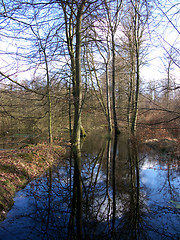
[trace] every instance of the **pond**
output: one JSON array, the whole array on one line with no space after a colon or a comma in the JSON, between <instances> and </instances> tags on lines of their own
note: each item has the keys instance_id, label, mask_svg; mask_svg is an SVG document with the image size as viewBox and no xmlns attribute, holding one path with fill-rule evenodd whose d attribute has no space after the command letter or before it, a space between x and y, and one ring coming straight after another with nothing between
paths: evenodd
<instances>
[{"instance_id":1,"label":"pond","mask_svg":"<svg viewBox=\"0 0 180 240\"><path fill-rule=\"evenodd\" d=\"M73 181L73 176L74 170L72 157L67 157L67 159L59 162L58 166L50 169L40 178L33 181L22 190L18 192L14 198L15 202L7 217L0 225L0 240L24 240L28 239L39 240L79 239L77 232L79 222L81 223L82 239L134 239L180 239L180 199L179 192L180 180L179 162L167 154L143 147L137 149L136 145L131 143L124 136L120 136L117 141L110 141L99 135L95 135L87 137L82 145L81 159L82 165L81 177L82 189L82 198L79 203L80 207L76 209L76 204L75 193L76 185ZM82 210L82 215L77 211Z\"/></svg>"}]
</instances>

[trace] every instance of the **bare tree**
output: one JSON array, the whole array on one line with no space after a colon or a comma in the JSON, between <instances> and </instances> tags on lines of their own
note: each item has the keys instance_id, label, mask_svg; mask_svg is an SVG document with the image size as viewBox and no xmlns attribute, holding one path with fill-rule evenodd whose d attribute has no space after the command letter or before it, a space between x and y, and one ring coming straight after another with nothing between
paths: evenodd
<instances>
[{"instance_id":1,"label":"bare tree","mask_svg":"<svg viewBox=\"0 0 180 240\"><path fill-rule=\"evenodd\" d=\"M136 133L136 128L138 112L139 97L140 83L140 68L142 64L143 54L143 45L145 38L145 32L150 9L146 5L146 1L140 1L134 0L136 1L131 1L131 4L127 5L125 13L127 17L123 21L124 35L125 37L124 42L125 50L126 48L128 58L125 58L126 63L127 62L129 74L128 98L127 113L127 117L128 125L132 134ZM129 62L126 60L129 59Z\"/></svg>"},{"instance_id":2,"label":"bare tree","mask_svg":"<svg viewBox=\"0 0 180 240\"><path fill-rule=\"evenodd\" d=\"M118 27L119 21L119 15L121 8L122 4L122 0L120 1L116 1L116 3L112 2L112 6L111 3L111 2L109 3L105 0L104 3L105 8L107 16L107 19L111 35L111 42L112 60L112 95L113 113L114 125L115 131L115 135L119 134L120 132L118 126L116 108L116 102L115 91L116 85L115 87L116 81L116 74L115 63L116 59L115 48L115 35ZM111 8L112 7L112 10Z\"/></svg>"},{"instance_id":3,"label":"bare tree","mask_svg":"<svg viewBox=\"0 0 180 240\"><path fill-rule=\"evenodd\" d=\"M17 46L17 50L13 49L16 53L12 52L7 54L14 56L15 55L17 59L16 64L17 66L15 70L10 66L5 66L2 70L1 75L12 82L20 86L28 91L33 92L39 95L46 97L46 106L47 106L46 110L48 117L47 123L48 131L48 140L50 144L52 141L52 122L51 97L50 91L51 89L51 80L56 73L54 68L53 71L53 75L50 70L50 63L52 71L52 66L56 59L56 53L60 45L60 41L57 41L57 24L54 20L55 16L53 12L53 6L50 5L45 9L46 3L41 4L37 2L33 4L25 2L21 2L14 8L10 12L9 5L2 2L5 10L2 16L8 24L6 27L4 37L8 41L13 40ZM46 80L46 91L43 90L43 92L37 90L33 90L31 86L25 87L22 82L15 79L14 75L17 74L20 76L19 79L23 77L21 68L26 75L28 72L32 75L34 71L33 82L36 78L36 74L41 76L42 81ZM13 61L10 65L15 65ZM7 26L11 28L9 30ZM58 31L60 28L58 25ZM49 13L53 13L52 15Z\"/></svg>"}]
</instances>

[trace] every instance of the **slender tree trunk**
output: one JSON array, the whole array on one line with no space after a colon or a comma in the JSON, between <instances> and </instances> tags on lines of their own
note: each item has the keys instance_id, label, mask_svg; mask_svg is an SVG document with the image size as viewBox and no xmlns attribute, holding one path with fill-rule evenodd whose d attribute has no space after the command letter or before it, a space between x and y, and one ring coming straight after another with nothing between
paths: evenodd
<instances>
[{"instance_id":1,"label":"slender tree trunk","mask_svg":"<svg viewBox=\"0 0 180 240\"><path fill-rule=\"evenodd\" d=\"M109 90L110 83L108 73L108 63L106 63L106 96L107 106L107 110L108 126L108 130L111 136L112 131L112 127L111 116L111 106L110 102L111 104Z\"/></svg>"},{"instance_id":2,"label":"slender tree trunk","mask_svg":"<svg viewBox=\"0 0 180 240\"><path fill-rule=\"evenodd\" d=\"M171 60L168 64L167 75L167 86L166 99L166 103L168 109L169 106L169 99L170 85L170 74Z\"/></svg>"},{"instance_id":3,"label":"slender tree trunk","mask_svg":"<svg viewBox=\"0 0 180 240\"><path fill-rule=\"evenodd\" d=\"M70 82L68 87L67 85L68 90L68 94L69 104L68 112L69 116L69 128L70 140L72 137L72 123L71 108L71 86Z\"/></svg>"},{"instance_id":4,"label":"slender tree trunk","mask_svg":"<svg viewBox=\"0 0 180 240\"><path fill-rule=\"evenodd\" d=\"M82 105L81 74L81 28L83 11L85 4L86 0L83 0L79 5L76 18L76 43L75 56L76 76L76 80L74 96L74 105L75 109L74 118L73 139L73 149L75 165L75 178L77 185L77 214L76 218L77 228L77 238L80 240L82 239L82 192L81 171L81 146L80 142L81 138L81 109Z\"/></svg>"},{"instance_id":5,"label":"slender tree trunk","mask_svg":"<svg viewBox=\"0 0 180 240\"><path fill-rule=\"evenodd\" d=\"M80 137L81 119L81 108L82 102L81 83L81 19L82 17L78 11L76 27L76 54L75 58L76 74L76 79L74 89L74 106L75 110L74 117L73 139L73 144L79 146L80 146Z\"/></svg>"},{"instance_id":6,"label":"slender tree trunk","mask_svg":"<svg viewBox=\"0 0 180 240\"><path fill-rule=\"evenodd\" d=\"M129 42L130 60L131 65L130 74L129 92L128 95L128 117L127 115L128 121L128 130L131 131L131 128L133 120L134 107L135 97L134 98L135 90L135 61L134 47L133 41L130 35L129 40Z\"/></svg>"},{"instance_id":7,"label":"slender tree trunk","mask_svg":"<svg viewBox=\"0 0 180 240\"><path fill-rule=\"evenodd\" d=\"M74 122L72 135L71 139L73 156L74 158L74 180L73 195L74 203L72 213L72 217L70 220L70 228L74 221L73 218L76 208L76 219L77 239L82 240L82 192L81 169L81 119L82 101L81 78L81 26L82 22L83 10L85 6L86 0L82 0L77 2L73 1L67 2L67 4L63 1L61 1L61 5L63 9L65 21L66 30L66 34L68 49L71 61L72 82L73 86L74 113ZM75 40L76 38L75 49L74 46L74 31L75 33ZM67 5L70 10L69 15L67 12ZM73 9L75 7L77 8L77 12Z\"/></svg>"},{"instance_id":8,"label":"slender tree trunk","mask_svg":"<svg viewBox=\"0 0 180 240\"><path fill-rule=\"evenodd\" d=\"M111 32L112 36L112 95L113 111L113 115L114 123L115 133L116 135L120 133L119 129L118 128L117 118L116 109L116 101L115 86L115 70L116 72L115 67L115 46L114 35L114 31L112 28Z\"/></svg>"},{"instance_id":9,"label":"slender tree trunk","mask_svg":"<svg viewBox=\"0 0 180 240\"><path fill-rule=\"evenodd\" d=\"M136 69L136 87L135 98L135 102L133 118L132 124L131 131L133 134L136 132L137 122L138 111L139 99L139 91L140 79L139 64L139 48L138 48L136 50L136 66L137 64ZM138 45L137 43L137 48L138 46Z\"/></svg>"},{"instance_id":10,"label":"slender tree trunk","mask_svg":"<svg viewBox=\"0 0 180 240\"><path fill-rule=\"evenodd\" d=\"M139 19L140 17L138 12L137 12L139 8L138 3L138 1L135 1L136 6L134 24L134 42L135 48L136 66L136 78L135 95L135 100L133 110L133 116L132 120L131 133L134 134L135 134L136 130L138 110L139 100L139 95L140 77L140 69L139 52L139 38L140 40L139 32L140 26Z\"/></svg>"},{"instance_id":11,"label":"slender tree trunk","mask_svg":"<svg viewBox=\"0 0 180 240\"><path fill-rule=\"evenodd\" d=\"M139 97L139 86L140 82L139 84L140 80L139 72L139 68L137 65L136 81L136 88L135 97L135 101L133 111L134 109L133 114L133 116L131 128L131 133L134 134L135 134L137 125L137 117L138 113ZM139 60L137 58L137 64L139 64ZM138 57L139 59L139 56Z\"/></svg>"},{"instance_id":12,"label":"slender tree trunk","mask_svg":"<svg viewBox=\"0 0 180 240\"><path fill-rule=\"evenodd\" d=\"M50 80L48 67L48 63L46 53L44 48L43 51L45 60L46 70L47 88L47 98L48 114L48 139L49 143L52 143L53 139L52 138L52 118L51 103L50 88Z\"/></svg>"},{"instance_id":13,"label":"slender tree trunk","mask_svg":"<svg viewBox=\"0 0 180 240\"><path fill-rule=\"evenodd\" d=\"M108 71L110 56L109 42L109 38L107 35L107 57L105 57L105 56L101 50L98 44L99 43L96 43L100 54L104 60L104 62L106 69L106 74L105 72L106 76L106 108L104 103L105 111L104 110L108 123L108 129L110 136L112 132L112 128L111 111L111 106L110 89L110 88L109 69ZM101 102L100 103L101 105ZM103 106L102 107L103 109Z\"/></svg>"}]
</instances>

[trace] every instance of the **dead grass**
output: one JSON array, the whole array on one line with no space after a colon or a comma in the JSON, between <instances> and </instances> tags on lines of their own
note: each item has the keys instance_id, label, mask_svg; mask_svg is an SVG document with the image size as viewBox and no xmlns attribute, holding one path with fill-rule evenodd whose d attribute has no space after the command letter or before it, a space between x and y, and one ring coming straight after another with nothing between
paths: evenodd
<instances>
[{"instance_id":1,"label":"dead grass","mask_svg":"<svg viewBox=\"0 0 180 240\"><path fill-rule=\"evenodd\" d=\"M138 137L143 140L149 139L152 138L160 139L164 138L168 138L173 139L171 138L179 139L180 137L180 118L177 118L177 115L172 113L156 111L151 111L138 118L139 119L138 124L139 124L138 129Z\"/></svg>"},{"instance_id":2,"label":"dead grass","mask_svg":"<svg viewBox=\"0 0 180 240\"><path fill-rule=\"evenodd\" d=\"M13 199L15 192L19 190L24 187L28 182L44 173L56 160L62 159L65 154L66 148L59 145L47 145L46 143L42 143L35 146L29 146L22 149L0 151L0 221L4 219L8 210L12 207L13 203Z\"/></svg>"},{"instance_id":3,"label":"dead grass","mask_svg":"<svg viewBox=\"0 0 180 240\"><path fill-rule=\"evenodd\" d=\"M157 112L149 112L140 119L139 120L139 124L137 134L137 139L141 142L148 142L149 145L155 146L162 150L168 151L175 155L175 156L179 158L180 156L180 119L175 117L177 116L169 113L159 112L155 111Z\"/></svg>"}]
</instances>

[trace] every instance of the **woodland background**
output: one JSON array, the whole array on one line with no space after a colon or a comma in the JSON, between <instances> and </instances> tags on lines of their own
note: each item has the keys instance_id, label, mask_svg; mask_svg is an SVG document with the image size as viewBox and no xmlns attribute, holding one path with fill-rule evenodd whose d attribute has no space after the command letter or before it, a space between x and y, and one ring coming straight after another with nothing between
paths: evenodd
<instances>
[{"instance_id":1,"label":"woodland background","mask_svg":"<svg viewBox=\"0 0 180 240\"><path fill-rule=\"evenodd\" d=\"M1 41L0 54L0 130L1 142L17 142L27 140L32 143L42 139L51 142L55 139L63 137L76 139L75 135L80 135L78 128L87 132L95 128L105 128L111 132L113 127L117 133L121 131L136 134L140 137L164 137L179 138L180 127L179 112L180 99L179 58L179 1L157 1L139 0L111 1L103 0L91 1L33 0L29 1L3 0L0 3L0 37Z\"/></svg>"}]
</instances>

